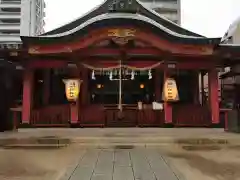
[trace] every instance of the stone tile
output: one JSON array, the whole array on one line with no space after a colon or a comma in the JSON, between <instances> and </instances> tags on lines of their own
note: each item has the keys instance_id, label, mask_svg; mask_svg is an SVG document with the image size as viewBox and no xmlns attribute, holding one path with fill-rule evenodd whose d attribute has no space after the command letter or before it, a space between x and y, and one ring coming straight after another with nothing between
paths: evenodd
<instances>
[{"instance_id":1,"label":"stone tile","mask_svg":"<svg viewBox=\"0 0 240 180\"><path fill-rule=\"evenodd\" d=\"M116 166L114 167L113 180L134 180L134 176L133 172L132 167L124 167L120 166Z\"/></svg>"},{"instance_id":2,"label":"stone tile","mask_svg":"<svg viewBox=\"0 0 240 180\"><path fill-rule=\"evenodd\" d=\"M109 175L110 174L111 175L113 171L113 164L109 165L109 164L100 163L102 164L97 165L94 170L94 173L98 174L102 174Z\"/></svg>"},{"instance_id":3,"label":"stone tile","mask_svg":"<svg viewBox=\"0 0 240 180\"><path fill-rule=\"evenodd\" d=\"M132 163L135 180L156 180L155 176L146 158L143 150L134 150L130 152L130 156Z\"/></svg>"},{"instance_id":4,"label":"stone tile","mask_svg":"<svg viewBox=\"0 0 240 180\"><path fill-rule=\"evenodd\" d=\"M98 159L99 154L100 150L96 149L91 149L93 150L87 150L86 154L85 154L80 163L81 166L91 167L93 168L95 166Z\"/></svg>"},{"instance_id":5,"label":"stone tile","mask_svg":"<svg viewBox=\"0 0 240 180\"><path fill-rule=\"evenodd\" d=\"M78 165L70 179L71 180L177 180L176 176L162 158L162 156L154 149L138 148L140 149L107 151L103 150L94 150L88 151Z\"/></svg>"},{"instance_id":6,"label":"stone tile","mask_svg":"<svg viewBox=\"0 0 240 180\"><path fill-rule=\"evenodd\" d=\"M109 151L103 150L99 153L98 162L99 163L101 164L101 162L107 163L111 163L110 164L114 162L114 151Z\"/></svg>"},{"instance_id":7,"label":"stone tile","mask_svg":"<svg viewBox=\"0 0 240 180\"><path fill-rule=\"evenodd\" d=\"M91 180L91 177L93 173L93 168L91 167L86 167L82 166L81 168L81 166L77 168L76 169L72 175L70 179L71 180Z\"/></svg>"},{"instance_id":8,"label":"stone tile","mask_svg":"<svg viewBox=\"0 0 240 180\"><path fill-rule=\"evenodd\" d=\"M94 174L91 179L92 180L112 180L112 173L111 175L101 174Z\"/></svg>"},{"instance_id":9,"label":"stone tile","mask_svg":"<svg viewBox=\"0 0 240 180\"><path fill-rule=\"evenodd\" d=\"M131 163L129 155L129 151L127 150L117 150L115 153L114 159L115 163L114 161L115 164L113 165L118 166L131 166Z\"/></svg>"},{"instance_id":10,"label":"stone tile","mask_svg":"<svg viewBox=\"0 0 240 180\"><path fill-rule=\"evenodd\" d=\"M151 168L153 171L158 180L163 180L161 179L170 180L178 180L178 179L170 168L165 162L162 158L160 154L155 150L146 150L146 152L147 158Z\"/></svg>"},{"instance_id":11,"label":"stone tile","mask_svg":"<svg viewBox=\"0 0 240 180\"><path fill-rule=\"evenodd\" d=\"M103 150L99 153L98 160L98 161L94 170L95 175L96 174L100 174L111 175L113 171L114 159L114 151L107 151Z\"/></svg>"},{"instance_id":12,"label":"stone tile","mask_svg":"<svg viewBox=\"0 0 240 180\"><path fill-rule=\"evenodd\" d=\"M85 180L90 180L97 162L99 154L100 151L96 149L92 149L88 151L87 151L83 158L82 159L79 163L72 175L70 179L71 180L80 180L78 179Z\"/></svg>"}]
</instances>

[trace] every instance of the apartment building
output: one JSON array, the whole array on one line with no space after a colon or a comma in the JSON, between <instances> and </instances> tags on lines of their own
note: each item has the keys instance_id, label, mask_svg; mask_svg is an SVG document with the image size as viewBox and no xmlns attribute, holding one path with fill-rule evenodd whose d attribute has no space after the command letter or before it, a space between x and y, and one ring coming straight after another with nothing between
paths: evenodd
<instances>
[{"instance_id":1,"label":"apartment building","mask_svg":"<svg viewBox=\"0 0 240 180\"><path fill-rule=\"evenodd\" d=\"M44 32L44 20L45 14L44 10L45 6L44 0L0 0L0 43L3 44L19 43L21 42L20 37L20 35L28 35L33 36L38 35Z\"/></svg>"},{"instance_id":2,"label":"apartment building","mask_svg":"<svg viewBox=\"0 0 240 180\"><path fill-rule=\"evenodd\" d=\"M175 23L180 25L181 23L181 11L180 0L141 0L142 3L146 6L154 10L160 14L162 16Z\"/></svg>"},{"instance_id":3,"label":"apartment building","mask_svg":"<svg viewBox=\"0 0 240 180\"><path fill-rule=\"evenodd\" d=\"M240 89L240 66L239 64L235 64L235 65L230 67L226 67L223 72L221 78L222 88L223 94L222 92L223 99L225 104L230 107L234 106L238 106L239 109L240 101L239 91ZM222 44L225 44L233 46L239 46L240 42L240 17L239 17L232 23L222 39Z\"/></svg>"}]
</instances>

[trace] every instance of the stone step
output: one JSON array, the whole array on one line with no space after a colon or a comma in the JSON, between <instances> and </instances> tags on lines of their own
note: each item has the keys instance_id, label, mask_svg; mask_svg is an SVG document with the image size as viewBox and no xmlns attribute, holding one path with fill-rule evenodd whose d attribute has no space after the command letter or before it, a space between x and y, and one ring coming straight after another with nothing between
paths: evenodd
<instances>
[{"instance_id":1,"label":"stone step","mask_svg":"<svg viewBox=\"0 0 240 180\"><path fill-rule=\"evenodd\" d=\"M0 148L7 149L56 149L66 147L69 145L67 144L7 144L9 145L5 145Z\"/></svg>"},{"instance_id":2,"label":"stone step","mask_svg":"<svg viewBox=\"0 0 240 180\"><path fill-rule=\"evenodd\" d=\"M187 145L240 145L240 139L236 139L214 138L173 138L167 137L169 138L163 137L130 137L126 136L128 137L85 137L63 138L40 138L42 137L36 138L26 138L12 139L8 138L4 139L0 139L0 147L11 145L21 145L19 144L26 145L24 144L31 145L29 144L36 145L53 145L57 146L63 144L70 144L89 145L114 144L141 144L148 145L175 144L180 146Z\"/></svg>"},{"instance_id":3,"label":"stone step","mask_svg":"<svg viewBox=\"0 0 240 180\"><path fill-rule=\"evenodd\" d=\"M54 144L52 145L57 144L55 145L62 144L70 144L70 139L66 138L44 138L46 137L40 138L42 137L37 138L33 137L34 138L4 138L0 139L0 146L2 146L10 144Z\"/></svg>"}]
</instances>

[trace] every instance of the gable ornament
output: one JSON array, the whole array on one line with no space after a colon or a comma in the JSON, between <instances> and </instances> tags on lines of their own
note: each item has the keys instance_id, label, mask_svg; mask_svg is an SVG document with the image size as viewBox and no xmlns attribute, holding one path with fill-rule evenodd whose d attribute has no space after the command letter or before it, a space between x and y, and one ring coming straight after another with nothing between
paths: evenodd
<instances>
[{"instance_id":1,"label":"gable ornament","mask_svg":"<svg viewBox=\"0 0 240 180\"><path fill-rule=\"evenodd\" d=\"M108 30L108 36L111 37L114 42L119 45L123 45L127 44L129 40L133 39L134 35L135 37L136 30L134 29L128 29L114 28L116 29L112 29Z\"/></svg>"},{"instance_id":2,"label":"gable ornament","mask_svg":"<svg viewBox=\"0 0 240 180\"><path fill-rule=\"evenodd\" d=\"M136 7L136 3L134 3L134 0L111 0L108 4L108 11L113 12L117 11L122 12L133 11L137 9Z\"/></svg>"}]
</instances>

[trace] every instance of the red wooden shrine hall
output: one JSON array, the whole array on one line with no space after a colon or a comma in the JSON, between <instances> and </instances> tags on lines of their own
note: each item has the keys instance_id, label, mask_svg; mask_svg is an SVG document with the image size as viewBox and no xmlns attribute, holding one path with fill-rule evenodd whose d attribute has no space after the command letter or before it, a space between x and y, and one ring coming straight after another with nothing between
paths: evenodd
<instances>
[{"instance_id":1,"label":"red wooden shrine hall","mask_svg":"<svg viewBox=\"0 0 240 180\"><path fill-rule=\"evenodd\" d=\"M138 127L193 126L205 127L219 124L218 81L218 73L217 68L220 64L217 53L217 48L220 43L221 38L207 38L187 30L163 18L154 12L148 9L136 0L119 2L108 0L88 14L64 26L36 37L22 37L23 47L21 51L14 59L24 67L23 74L23 96L21 125L42 126L109 127ZM82 80L79 97L75 103L69 102L66 98L63 80L73 78ZM174 79L177 85L179 101L167 101L163 99L164 84L168 78ZM208 98L203 98L204 94L201 90L205 83L208 83ZM202 78L205 74L209 75L207 80ZM154 108L153 103L158 104L158 108ZM121 116L120 113L119 104L121 104ZM124 6L118 4L124 2ZM139 105L140 101L142 105L140 109Z\"/></svg>"}]
</instances>

